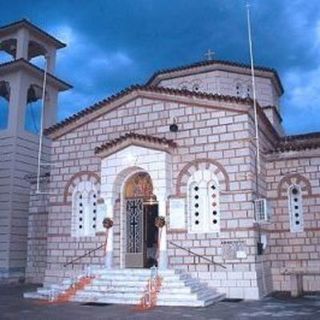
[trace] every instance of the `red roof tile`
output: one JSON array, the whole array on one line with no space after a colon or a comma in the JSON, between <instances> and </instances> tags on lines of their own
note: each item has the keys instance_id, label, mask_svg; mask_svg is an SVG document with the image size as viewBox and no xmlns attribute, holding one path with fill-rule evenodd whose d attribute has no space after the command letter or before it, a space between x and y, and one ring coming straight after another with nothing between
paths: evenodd
<instances>
[{"instance_id":1,"label":"red roof tile","mask_svg":"<svg viewBox=\"0 0 320 320\"><path fill-rule=\"evenodd\" d=\"M269 153L279 153L291 151L300 151L320 148L320 132L313 132L315 133L311 133L296 135L286 136L281 138L277 143L274 149L269 151Z\"/></svg>"}]
</instances>

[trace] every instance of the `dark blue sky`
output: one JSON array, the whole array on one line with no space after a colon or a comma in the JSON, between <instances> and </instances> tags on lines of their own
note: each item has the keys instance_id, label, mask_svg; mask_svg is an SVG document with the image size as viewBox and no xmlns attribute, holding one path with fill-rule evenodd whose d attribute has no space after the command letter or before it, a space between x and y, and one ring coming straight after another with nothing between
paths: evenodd
<instances>
[{"instance_id":1,"label":"dark blue sky","mask_svg":"<svg viewBox=\"0 0 320 320\"><path fill-rule=\"evenodd\" d=\"M1 12L0 24L6 24L24 17L67 43L68 47L59 51L57 62L57 75L73 85L74 89L61 95L59 102L59 120L131 84L144 82L155 70L192 63L204 59L203 55L209 48L215 51L217 59L249 63L244 0L64 0L14 0L5 2L5 10ZM256 64L277 68L285 89L282 101L282 113L286 131L291 134L303 132L320 131L320 0L252 0L252 22L253 26L255 59Z\"/></svg>"}]
</instances>

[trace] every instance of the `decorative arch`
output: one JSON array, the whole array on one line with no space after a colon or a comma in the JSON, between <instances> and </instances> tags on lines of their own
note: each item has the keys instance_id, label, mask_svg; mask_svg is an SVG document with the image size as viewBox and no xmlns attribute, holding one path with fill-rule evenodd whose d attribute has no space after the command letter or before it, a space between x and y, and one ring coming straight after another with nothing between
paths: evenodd
<instances>
[{"instance_id":1,"label":"decorative arch","mask_svg":"<svg viewBox=\"0 0 320 320\"><path fill-rule=\"evenodd\" d=\"M71 177L71 178L65 186L63 200L64 204L71 204L72 200L72 196L74 191L76 187L80 182L87 181L92 182L99 194L100 186L100 178L96 173L88 171L81 171Z\"/></svg>"},{"instance_id":2,"label":"decorative arch","mask_svg":"<svg viewBox=\"0 0 320 320\"><path fill-rule=\"evenodd\" d=\"M176 190L176 194L179 196L186 195L187 191L187 184L189 179L195 171L202 170L209 170L213 172L216 176L218 180L221 191L226 191L230 190L229 177L225 169L220 163L215 160L211 159L196 159L196 160L189 162L180 172L177 179Z\"/></svg>"},{"instance_id":3,"label":"decorative arch","mask_svg":"<svg viewBox=\"0 0 320 320\"><path fill-rule=\"evenodd\" d=\"M7 81L1 80L0 83L0 130L5 129L8 127L9 108L10 100L10 83Z\"/></svg>"},{"instance_id":4,"label":"decorative arch","mask_svg":"<svg viewBox=\"0 0 320 320\"><path fill-rule=\"evenodd\" d=\"M26 99L25 120L24 127L26 131L36 134L38 134L40 130L41 115L42 105L42 89L39 85L35 84L30 84L29 88L28 89ZM46 93L45 98L46 102L49 101L49 98L47 90Z\"/></svg>"},{"instance_id":5,"label":"decorative arch","mask_svg":"<svg viewBox=\"0 0 320 320\"><path fill-rule=\"evenodd\" d=\"M30 40L28 46L28 60L30 60L36 57L37 57L41 56L43 60L46 58L44 58L48 52L44 45L36 41L32 40Z\"/></svg>"},{"instance_id":6,"label":"decorative arch","mask_svg":"<svg viewBox=\"0 0 320 320\"><path fill-rule=\"evenodd\" d=\"M184 81L178 84L178 88L181 90L189 90L190 86L190 85L188 81Z\"/></svg>"},{"instance_id":7,"label":"decorative arch","mask_svg":"<svg viewBox=\"0 0 320 320\"><path fill-rule=\"evenodd\" d=\"M131 198L138 197L145 198L143 197L150 198L153 194L153 186L152 181L150 175L146 172L137 172L129 177L126 181L123 192L123 196L126 198Z\"/></svg>"},{"instance_id":8,"label":"decorative arch","mask_svg":"<svg viewBox=\"0 0 320 320\"><path fill-rule=\"evenodd\" d=\"M112 194L110 194L110 198L111 198L114 204L120 200L122 190L128 179L137 173L142 172L146 172L146 170L140 167L136 166L132 166L132 167L127 168L118 173L113 183L112 190Z\"/></svg>"},{"instance_id":9,"label":"decorative arch","mask_svg":"<svg viewBox=\"0 0 320 320\"><path fill-rule=\"evenodd\" d=\"M201 80L197 79L196 79L192 81L191 86L191 90L195 92L202 91L204 90L202 90L203 88L203 84Z\"/></svg>"},{"instance_id":10,"label":"decorative arch","mask_svg":"<svg viewBox=\"0 0 320 320\"><path fill-rule=\"evenodd\" d=\"M279 183L277 192L278 194L278 198L282 199L287 198L288 194L288 189L293 185L299 185L301 189L302 196L311 196L312 194L312 189L310 181L305 177L299 174L292 174L282 178Z\"/></svg>"},{"instance_id":11,"label":"decorative arch","mask_svg":"<svg viewBox=\"0 0 320 320\"><path fill-rule=\"evenodd\" d=\"M214 173L213 170L200 168L200 169L194 172L188 180L187 187L187 196L188 202L187 206L188 210L188 228L189 232L194 233L220 232L220 203L219 199L220 189L217 177Z\"/></svg>"},{"instance_id":12,"label":"decorative arch","mask_svg":"<svg viewBox=\"0 0 320 320\"><path fill-rule=\"evenodd\" d=\"M250 80L245 81L245 80L237 78L238 79L235 79L233 83L235 95L238 97L243 98L252 97L252 85Z\"/></svg>"},{"instance_id":13,"label":"decorative arch","mask_svg":"<svg viewBox=\"0 0 320 320\"><path fill-rule=\"evenodd\" d=\"M17 39L15 38L10 38L6 39L1 42L0 43L0 53L4 53L3 52L7 55L4 62L6 62L14 60L16 57Z\"/></svg>"}]
</instances>

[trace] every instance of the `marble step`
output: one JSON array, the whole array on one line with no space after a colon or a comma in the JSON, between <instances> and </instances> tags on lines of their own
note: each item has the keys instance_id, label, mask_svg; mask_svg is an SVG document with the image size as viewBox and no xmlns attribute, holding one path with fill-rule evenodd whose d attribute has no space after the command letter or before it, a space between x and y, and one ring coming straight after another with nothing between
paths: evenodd
<instances>
[{"instance_id":1,"label":"marble step","mask_svg":"<svg viewBox=\"0 0 320 320\"><path fill-rule=\"evenodd\" d=\"M137 268L137 269L132 268L130 269L90 269L92 274L101 275L137 275L150 276L152 270L148 269L141 269ZM169 269L167 270L158 270L158 274L161 275L167 276L179 274L180 272L175 270Z\"/></svg>"},{"instance_id":2,"label":"marble step","mask_svg":"<svg viewBox=\"0 0 320 320\"><path fill-rule=\"evenodd\" d=\"M119 304L122 301L134 301L134 303L138 303L143 296L143 292L139 293L121 293L117 292L103 293L88 293L82 292L75 295L72 299L72 301L86 301L90 302L99 301L103 300L106 304L109 301L118 301ZM183 300L188 301L197 301L197 294L187 295L183 295L174 297L174 296L169 294L165 295L161 295L161 297L159 293L159 299L166 300L174 301L179 300L179 301Z\"/></svg>"},{"instance_id":3,"label":"marble step","mask_svg":"<svg viewBox=\"0 0 320 320\"><path fill-rule=\"evenodd\" d=\"M225 295L217 293L209 295L204 299L196 299L189 296L187 298L183 297L174 298L173 296L167 295L159 295L157 301L157 306L178 306L199 307L206 306L212 304L221 300L225 298ZM116 304L125 304L138 305L142 296L143 295L130 296L124 295L126 296L106 295L99 296L97 295L91 295L79 294L74 297L71 301L86 303L91 302L99 303ZM46 299L49 297L38 294L37 292L29 292L24 294L24 298L37 299Z\"/></svg>"},{"instance_id":4,"label":"marble step","mask_svg":"<svg viewBox=\"0 0 320 320\"><path fill-rule=\"evenodd\" d=\"M94 293L106 293L114 292L126 294L129 293L141 293L141 294L146 291L146 287L141 287L137 288L133 287L128 287L114 288L112 287L102 290L92 287L86 287L82 292L95 294ZM176 289L165 288L161 288L161 294L170 294L175 295L192 294L200 293L204 290L202 288L198 288L194 289L186 287L182 288Z\"/></svg>"},{"instance_id":5,"label":"marble step","mask_svg":"<svg viewBox=\"0 0 320 320\"><path fill-rule=\"evenodd\" d=\"M220 301L224 299L225 298L225 294L216 293L215 295L210 296L210 298L201 300L199 299L195 301L181 300L170 300L162 299L160 296L157 301L157 305L160 306L175 306L194 307L204 307Z\"/></svg>"},{"instance_id":6,"label":"marble step","mask_svg":"<svg viewBox=\"0 0 320 320\"><path fill-rule=\"evenodd\" d=\"M91 285L83 289L87 292L89 291L94 292L108 292L112 291L125 292L138 292L136 291L142 292L146 289L146 285L144 283L143 285L137 286L101 286ZM203 288L202 286L198 285L199 286L182 286L176 287L172 286L168 287L161 287L161 292L169 292L177 294L182 293L190 293L197 292L204 289Z\"/></svg>"},{"instance_id":7,"label":"marble step","mask_svg":"<svg viewBox=\"0 0 320 320\"><path fill-rule=\"evenodd\" d=\"M99 275L95 278L97 279L109 281L144 281L150 279L150 275L144 275L146 276L138 275L120 275L122 274L114 275L110 274L106 274L104 275ZM164 281L169 282L183 280L188 280L188 277L185 275L163 275L158 275L164 279Z\"/></svg>"},{"instance_id":8,"label":"marble step","mask_svg":"<svg viewBox=\"0 0 320 320\"><path fill-rule=\"evenodd\" d=\"M181 296L175 297L171 295L163 295L159 294L157 301L157 306L200 306L205 306L221 300L225 297L225 294L216 293L209 295L204 299L199 299L195 296ZM89 295L79 294L74 297L71 301L82 302L93 302L97 303L120 304L127 304L138 305L142 296L136 295L105 295L101 296L95 295Z\"/></svg>"},{"instance_id":9,"label":"marble step","mask_svg":"<svg viewBox=\"0 0 320 320\"><path fill-rule=\"evenodd\" d=\"M119 279L113 280L107 279L95 278L91 284L91 285L102 286L135 286L146 285L149 278L143 279L130 280L124 279ZM162 287L174 287L191 286L195 286L199 285L199 282L193 279L177 279L173 281L174 280L163 279L162 283Z\"/></svg>"},{"instance_id":10,"label":"marble step","mask_svg":"<svg viewBox=\"0 0 320 320\"><path fill-rule=\"evenodd\" d=\"M37 291L35 292L25 292L23 295L23 297L29 299L46 300L48 299L48 295L41 294Z\"/></svg>"},{"instance_id":11,"label":"marble step","mask_svg":"<svg viewBox=\"0 0 320 320\"><path fill-rule=\"evenodd\" d=\"M143 295L145 291L137 292L129 292L109 291L105 292L89 291L81 291L76 294L74 298L75 300L77 297L100 298L109 298L129 299L140 299ZM175 300L194 300L210 298L217 293L206 292L186 293L181 293L161 292L158 294L159 299L170 300L170 299Z\"/></svg>"},{"instance_id":12,"label":"marble step","mask_svg":"<svg viewBox=\"0 0 320 320\"><path fill-rule=\"evenodd\" d=\"M145 294L148 281L151 275L151 271L147 269L123 269L117 270L95 269L91 269L91 274L95 275L95 279L83 289L78 292L71 301L86 302L139 305L141 299ZM180 271L170 270L160 270L158 274L162 277L162 282L158 296L157 305L168 306L186 306L199 307L211 304L224 298L226 296L217 292L213 289L208 288L208 286L193 278L188 274ZM38 289L37 293L27 293L25 297L37 299L48 299L53 293L57 294L69 288L76 278L65 279L60 285L50 285Z\"/></svg>"}]
</instances>

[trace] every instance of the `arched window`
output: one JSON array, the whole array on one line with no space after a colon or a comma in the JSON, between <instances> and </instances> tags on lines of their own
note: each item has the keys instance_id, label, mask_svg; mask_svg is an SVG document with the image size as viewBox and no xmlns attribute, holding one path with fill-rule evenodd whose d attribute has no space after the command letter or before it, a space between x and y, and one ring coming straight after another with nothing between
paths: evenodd
<instances>
[{"instance_id":1,"label":"arched window","mask_svg":"<svg viewBox=\"0 0 320 320\"><path fill-rule=\"evenodd\" d=\"M81 181L75 188L73 193L72 202L72 236L94 236L96 232L97 205L97 192L93 183L89 181Z\"/></svg>"},{"instance_id":2,"label":"arched window","mask_svg":"<svg viewBox=\"0 0 320 320\"><path fill-rule=\"evenodd\" d=\"M200 89L200 84L198 83L194 83L192 89L192 91L198 92Z\"/></svg>"},{"instance_id":3,"label":"arched window","mask_svg":"<svg viewBox=\"0 0 320 320\"><path fill-rule=\"evenodd\" d=\"M39 43L31 40L28 45L28 60L31 61L32 61L32 63L43 69L45 68L45 57L47 53L47 51L45 47Z\"/></svg>"},{"instance_id":4,"label":"arched window","mask_svg":"<svg viewBox=\"0 0 320 320\"><path fill-rule=\"evenodd\" d=\"M189 225L189 232L197 233L220 232L220 221L219 198L219 185L216 176L209 170L198 170L189 178L188 185L188 203Z\"/></svg>"},{"instance_id":5,"label":"arched window","mask_svg":"<svg viewBox=\"0 0 320 320\"><path fill-rule=\"evenodd\" d=\"M301 189L300 185L291 185L288 190L289 211L290 221L290 228L291 232L303 232L304 226L303 211L302 200L302 196Z\"/></svg>"},{"instance_id":6,"label":"arched window","mask_svg":"<svg viewBox=\"0 0 320 320\"><path fill-rule=\"evenodd\" d=\"M239 82L237 82L235 86L236 92L236 96L238 97L242 97L243 95L243 85Z\"/></svg>"},{"instance_id":7,"label":"arched window","mask_svg":"<svg viewBox=\"0 0 320 320\"><path fill-rule=\"evenodd\" d=\"M0 45L0 63L5 63L14 60L16 56L17 40L13 38L9 39L7 39L1 42Z\"/></svg>"},{"instance_id":8,"label":"arched window","mask_svg":"<svg viewBox=\"0 0 320 320\"><path fill-rule=\"evenodd\" d=\"M9 104L10 96L10 88L9 83L5 81L1 81L0 84L0 130L5 129L8 127Z\"/></svg>"},{"instance_id":9,"label":"arched window","mask_svg":"<svg viewBox=\"0 0 320 320\"><path fill-rule=\"evenodd\" d=\"M184 82L180 83L178 87L180 88L178 89L184 90L188 90L188 88L189 86L187 82Z\"/></svg>"},{"instance_id":10,"label":"arched window","mask_svg":"<svg viewBox=\"0 0 320 320\"><path fill-rule=\"evenodd\" d=\"M42 90L39 86L35 85L31 85L28 90L27 95L27 102L25 114L25 127L24 125L25 130L32 133L37 134L40 132L41 111L42 105Z\"/></svg>"},{"instance_id":11,"label":"arched window","mask_svg":"<svg viewBox=\"0 0 320 320\"><path fill-rule=\"evenodd\" d=\"M246 88L245 96L246 95L245 97L252 98L252 89L251 85L247 85Z\"/></svg>"}]
</instances>

